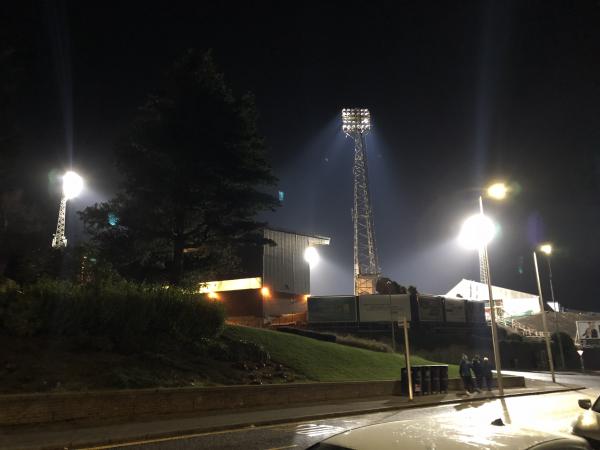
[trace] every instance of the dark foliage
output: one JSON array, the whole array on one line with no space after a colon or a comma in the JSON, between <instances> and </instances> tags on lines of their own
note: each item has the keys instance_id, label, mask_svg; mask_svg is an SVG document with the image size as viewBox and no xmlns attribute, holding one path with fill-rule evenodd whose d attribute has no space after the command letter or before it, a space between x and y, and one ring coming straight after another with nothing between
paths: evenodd
<instances>
[{"instance_id":1,"label":"dark foliage","mask_svg":"<svg viewBox=\"0 0 600 450\"><path fill-rule=\"evenodd\" d=\"M266 159L265 145L256 128L257 114L252 96L235 97L216 68L210 53L201 54L190 50L171 69L161 90L150 97L137 116L129 133L117 148L116 161L123 180L120 194L110 201L88 208L80 214L101 257L111 260L121 274L138 279L167 279L172 283L183 283L186 277L205 278L232 271L236 266L235 247L239 244L264 244L260 229L265 225L254 220L257 212L275 208L278 204L275 197L265 192L265 188L277 182Z\"/></svg>"},{"instance_id":2,"label":"dark foliage","mask_svg":"<svg viewBox=\"0 0 600 450\"><path fill-rule=\"evenodd\" d=\"M406 294L408 289L404 286L386 277L382 277L377 280L376 289L377 293L382 294Z\"/></svg>"},{"instance_id":3,"label":"dark foliage","mask_svg":"<svg viewBox=\"0 0 600 450\"><path fill-rule=\"evenodd\" d=\"M221 305L208 302L197 295L175 288L147 287L124 282L77 285L68 282L41 280L31 285L27 285L20 290L13 285L0 292L0 333L19 336L39 336L70 337L80 342L100 343L104 350L113 349L123 352L133 352L156 348L164 338L191 345L216 336L221 332L224 325L224 312Z\"/></svg>"}]
</instances>

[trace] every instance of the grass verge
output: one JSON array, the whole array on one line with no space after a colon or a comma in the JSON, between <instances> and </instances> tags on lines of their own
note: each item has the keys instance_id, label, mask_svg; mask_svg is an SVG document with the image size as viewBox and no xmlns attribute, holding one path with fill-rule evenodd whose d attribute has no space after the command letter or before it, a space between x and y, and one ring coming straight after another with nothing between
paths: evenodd
<instances>
[{"instance_id":1,"label":"grass verge","mask_svg":"<svg viewBox=\"0 0 600 450\"><path fill-rule=\"evenodd\" d=\"M271 357L275 361L314 381L353 381L399 379L401 370L405 363L403 355L371 351L339 344L320 341L300 336L275 331L236 326L228 326L224 332L226 336L235 339L241 339L262 345ZM431 364L435 363L414 355L410 357L412 365ZM458 366L449 364L449 378L458 377Z\"/></svg>"}]
</instances>

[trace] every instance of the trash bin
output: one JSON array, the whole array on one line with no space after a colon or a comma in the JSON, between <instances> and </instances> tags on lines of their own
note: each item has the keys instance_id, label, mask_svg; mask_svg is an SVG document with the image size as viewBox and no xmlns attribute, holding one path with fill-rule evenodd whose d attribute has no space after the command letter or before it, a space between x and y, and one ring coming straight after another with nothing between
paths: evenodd
<instances>
[{"instance_id":1,"label":"trash bin","mask_svg":"<svg viewBox=\"0 0 600 450\"><path fill-rule=\"evenodd\" d=\"M421 395L423 394L422 389L422 366L412 366L411 369L412 373L413 391L413 395Z\"/></svg>"},{"instance_id":2,"label":"trash bin","mask_svg":"<svg viewBox=\"0 0 600 450\"><path fill-rule=\"evenodd\" d=\"M432 390L431 371L431 366L423 366L421 367L422 379L422 394L425 395L430 395Z\"/></svg>"},{"instance_id":3,"label":"trash bin","mask_svg":"<svg viewBox=\"0 0 600 450\"><path fill-rule=\"evenodd\" d=\"M448 365L425 365L421 366L411 366L413 389L413 395L428 395L434 393L448 393ZM401 387L402 395L408 395L408 380L406 368L401 368Z\"/></svg>"},{"instance_id":4,"label":"trash bin","mask_svg":"<svg viewBox=\"0 0 600 450\"><path fill-rule=\"evenodd\" d=\"M446 365L441 365L439 366L440 370L440 393L447 393L448 391L448 366Z\"/></svg>"},{"instance_id":5,"label":"trash bin","mask_svg":"<svg viewBox=\"0 0 600 450\"><path fill-rule=\"evenodd\" d=\"M430 367L431 375L431 392L434 393L439 393L440 391L440 371L441 367L436 365L437 366L432 366Z\"/></svg>"}]
</instances>

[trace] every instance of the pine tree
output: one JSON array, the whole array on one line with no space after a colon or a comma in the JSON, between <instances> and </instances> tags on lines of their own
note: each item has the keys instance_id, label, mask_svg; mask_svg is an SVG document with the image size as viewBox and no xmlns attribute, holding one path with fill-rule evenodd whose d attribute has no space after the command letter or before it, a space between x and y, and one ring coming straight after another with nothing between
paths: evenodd
<instances>
[{"instance_id":1,"label":"pine tree","mask_svg":"<svg viewBox=\"0 0 600 450\"><path fill-rule=\"evenodd\" d=\"M117 147L116 162L123 179L120 194L110 201L86 209L81 214L92 241L105 256L112 259L130 274L138 273L167 274L170 282L180 283L184 274L194 270L210 273L231 269L235 262L233 248L241 243L263 244L261 229L265 225L255 220L257 212L276 208L278 201L267 189L277 182L266 159L265 144L257 129L257 114L253 97L249 95L236 98L217 69L210 53L200 54L190 49L171 69L161 90L149 97L137 116L129 133Z\"/></svg>"}]
</instances>

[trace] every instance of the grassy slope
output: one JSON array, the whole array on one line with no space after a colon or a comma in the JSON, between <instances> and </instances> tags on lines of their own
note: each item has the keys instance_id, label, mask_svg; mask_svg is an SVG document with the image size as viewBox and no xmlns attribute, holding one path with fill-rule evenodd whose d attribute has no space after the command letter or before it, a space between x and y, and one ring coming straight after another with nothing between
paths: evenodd
<instances>
[{"instance_id":1,"label":"grassy slope","mask_svg":"<svg viewBox=\"0 0 600 450\"><path fill-rule=\"evenodd\" d=\"M404 355L376 352L317 340L295 335L274 331L244 327L230 326L225 331L226 335L262 344L270 354L273 360L288 367L312 380L321 381L378 380L391 379L400 379L400 370L404 365ZM429 364L433 363L416 356L411 356L412 365ZM449 377L453 378L458 376L457 366L449 365Z\"/></svg>"}]
</instances>

